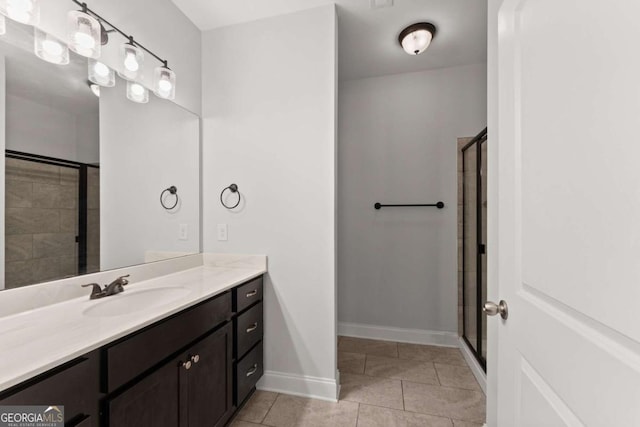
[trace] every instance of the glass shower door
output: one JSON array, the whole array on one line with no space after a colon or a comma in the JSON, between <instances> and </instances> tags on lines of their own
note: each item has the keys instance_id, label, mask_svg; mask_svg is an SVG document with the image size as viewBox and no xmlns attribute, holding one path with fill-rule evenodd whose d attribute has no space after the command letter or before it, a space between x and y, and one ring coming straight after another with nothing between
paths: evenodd
<instances>
[{"instance_id":1,"label":"glass shower door","mask_svg":"<svg viewBox=\"0 0 640 427\"><path fill-rule=\"evenodd\" d=\"M486 340L487 332L486 319L482 311L482 303L486 300L487 282L486 238L487 222L487 197L486 178L487 156L487 138L486 129L462 148L462 166L463 192L462 209L463 213L462 230L462 266L463 337L482 366L486 369Z\"/></svg>"}]
</instances>

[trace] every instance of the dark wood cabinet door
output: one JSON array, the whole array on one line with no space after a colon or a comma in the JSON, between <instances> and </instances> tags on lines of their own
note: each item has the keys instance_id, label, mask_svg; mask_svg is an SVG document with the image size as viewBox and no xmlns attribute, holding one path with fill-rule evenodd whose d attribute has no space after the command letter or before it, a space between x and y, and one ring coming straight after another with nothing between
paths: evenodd
<instances>
[{"instance_id":1,"label":"dark wood cabinet door","mask_svg":"<svg viewBox=\"0 0 640 427\"><path fill-rule=\"evenodd\" d=\"M221 427L225 425L233 411L232 395L233 391L232 374L232 324L228 323L227 325L202 340L191 348L188 356L194 362L192 367L188 372L188 382L187 386L189 427Z\"/></svg>"},{"instance_id":2,"label":"dark wood cabinet door","mask_svg":"<svg viewBox=\"0 0 640 427\"><path fill-rule=\"evenodd\" d=\"M112 427L180 427L181 410L180 405L180 390L181 378L184 374L185 370L182 364L183 360L175 359L148 376L125 391L107 402L108 425Z\"/></svg>"}]
</instances>

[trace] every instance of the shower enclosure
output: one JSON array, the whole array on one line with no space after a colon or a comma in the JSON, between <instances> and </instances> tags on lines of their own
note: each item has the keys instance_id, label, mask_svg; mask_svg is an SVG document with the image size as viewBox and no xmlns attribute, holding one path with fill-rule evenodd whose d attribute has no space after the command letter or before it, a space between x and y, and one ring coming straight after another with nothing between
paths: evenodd
<instances>
[{"instance_id":1,"label":"shower enclosure","mask_svg":"<svg viewBox=\"0 0 640 427\"><path fill-rule=\"evenodd\" d=\"M487 159L487 128L462 146L460 155L461 169L459 176L462 181L461 223L462 227L461 246L462 315L462 336L482 367L486 370L487 328L486 319L482 311L482 304L486 300L487 288L487 258L486 247L487 225L487 188L486 181Z\"/></svg>"}]
</instances>

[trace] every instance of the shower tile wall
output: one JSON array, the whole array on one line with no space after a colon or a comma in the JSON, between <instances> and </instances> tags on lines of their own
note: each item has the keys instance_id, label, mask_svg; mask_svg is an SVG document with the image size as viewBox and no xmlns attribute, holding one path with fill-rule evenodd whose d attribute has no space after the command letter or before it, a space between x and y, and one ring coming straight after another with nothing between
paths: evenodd
<instances>
[{"instance_id":1,"label":"shower tile wall","mask_svg":"<svg viewBox=\"0 0 640 427\"><path fill-rule=\"evenodd\" d=\"M7 158L6 163L6 190L5 283L5 288L13 288L40 282L57 279L77 274L77 248L76 237L78 229L78 170L21 160Z\"/></svg>"},{"instance_id":2,"label":"shower tile wall","mask_svg":"<svg viewBox=\"0 0 640 427\"><path fill-rule=\"evenodd\" d=\"M90 167L87 171L87 252L87 273L91 273L100 271L100 190L99 184L100 182L99 169Z\"/></svg>"}]
</instances>

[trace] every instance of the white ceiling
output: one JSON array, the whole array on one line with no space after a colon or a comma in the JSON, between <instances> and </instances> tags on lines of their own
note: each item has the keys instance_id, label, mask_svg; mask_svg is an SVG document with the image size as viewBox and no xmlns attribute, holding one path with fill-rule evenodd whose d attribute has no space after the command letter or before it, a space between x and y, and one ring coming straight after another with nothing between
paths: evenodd
<instances>
[{"instance_id":1,"label":"white ceiling","mask_svg":"<svg viewBox=\"0 0 640 427\"><path fill-rule=\"evenodd\" d=\"M371 8L371 0L172 0L201 30L208 30L294 12L333 3L337 4L339 23L339 63L341 80L360 78L485 62L486 58L487 2L482 0L395 0L392 7ZM438 32L430 48L424 53L418 56L407 55L398 44L397 37L400 31L409 24L422 21L431 22L436 25ZM377 3L390 0L372 0Z\"/></svg>"}]
</instances>

